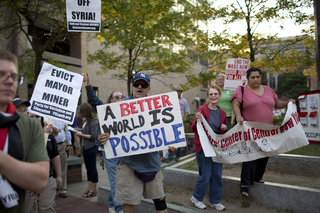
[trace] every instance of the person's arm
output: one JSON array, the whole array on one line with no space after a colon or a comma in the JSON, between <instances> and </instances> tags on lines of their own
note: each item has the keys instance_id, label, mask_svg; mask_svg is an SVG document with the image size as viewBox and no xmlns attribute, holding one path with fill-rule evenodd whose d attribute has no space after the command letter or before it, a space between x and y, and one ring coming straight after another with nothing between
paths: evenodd
<instances>
[{"instance_id":1,"label":"person's arm","mask_svg":"<svg viewBox=\"0 0 320 213\"><path fill-rule=\"evenodd\" d=\"M87 76L83 78L83 82L87 82L87 86L85 86L87 94L88 103L92 106L95 112L97 112L96 110L96 106L101 105L103 105L103 103L96 95L96 94L93 89L92 85L90 84L90 80L89 75L87 72Z\"/></svg>"},{"instance_id":2,"label":"person's arm","mask_svg":"<svg viewBox=\"0 0 320 213\"><path fill-rule=\"evenodd\" d=\"M91 140L91 135L89 134L84 134L79 132L75 132L75 136L76 135L80 137L82 137L86 139Z\"/></svg>"},{"instance_id":3,"label":"person's arm","mask_svg":"<svg viewBox=\"0 0 320 213\"><path fill-rule=\"evenodd\" d=\"M20 161L3 152L0 149L0 174L14 184L23 189L31 191L40 195L47 185L49 173L49 161L40 161L32 163Z\"/></svg>"},{"instance_id":4,"label":"person's arm","mask_svg":"<svg viewBox=\"0 0 320 213\"><path fill-rule=\"evenodd\" d=\"M61 168L60 156L58 154L57 156L51 159L52 164L53 164L56 176L56 182L57 188L60 188L62 184Z\"/></svg>"},{"instance_id":5,"label":"person's arm","mask_svg":"<svg viewBox=\"0 0 320 213\"><path fill-rule=\"evenodd\" d=\"M285 108L290 101L293 101L291 102L295 103L295 100L293 99L289 99L287 102L279 100L277 100L275 107L275 109L280 109Z\"/></svg>"},{"instance_id":6,"label":"person's arm","mask_svg":"<svg viewBox=\"0 0 320 213\"><path fill-rule=\"evenodd\" d=\"M183 119L181 120L185 121L188 114L188 112L186 112L185 114L184 112Z\"/></svg>"},{"instance_id":7,"label":"person's arm","mask_svg":"<svg viewBox=\"0 0 320 213\"><path fill-rule=\"evenodd\" d=\"M72 146L72 143L71 136L72 138L71 133L69 130L65 130L65 138L67 141L67 146Z\"/></svg>"},{"instance_id":8,"label":"person's arm","mask_svg":"<svg viewBox=\"0 0 320 213\"><path fill-rule=\"evenodd\" d=\"M241 125L242 125L244 120L241 114L240 107L240 103L238 99L236 98L235 97L232 101L232 108L234 115L235 113L236 121Z\"/></svg>"},{"instance_id":9,"label":"person's arm","mask_svg":"<svg viewBox=\"0 0 320 213\"><path fill-rule=\"evenodd\" d=\"M59 132L59 128L55 127L57 126L52 125L52 131L53 129L52 134L56 137L57 137Z\"/></svg>"},{"instance_id":10,"label":"person's arm","mask_svg":"<svg viewBox=\"0 0 320 213\"><path fill-rule=\"evenodd\" d=\"M75 133L75 135L85 138L89 140L94 141L96 137L97 133L98 123L98 121L94 120L96 121L89 121L91 122L86 124L89 126L89 133L91 134L86 134L78 132Z\"/></svg>"}]
</instances>

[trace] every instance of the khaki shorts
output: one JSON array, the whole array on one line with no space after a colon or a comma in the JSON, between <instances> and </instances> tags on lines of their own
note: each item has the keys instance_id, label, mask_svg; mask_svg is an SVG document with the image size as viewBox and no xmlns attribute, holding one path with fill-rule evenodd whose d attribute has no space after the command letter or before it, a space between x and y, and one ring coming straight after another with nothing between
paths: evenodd
<instances>
[{"instance_id":1,"label":"khaki shorts","mask_svg":"<svg viewBox=\"0 0 320 213\"><path fill-rule=\"evenodd\" d=\"M116 172L116 186L115 201L121 203L135 205L141 204L142 195L146 199L158 199L164 197L164 193L163 189L162 178L163 178L161 170L157 172L154 180L149 182L145 183L135 176L134 170L130 168L126 165L122 165L118 164Z\"/></svg>"}]
</instances>

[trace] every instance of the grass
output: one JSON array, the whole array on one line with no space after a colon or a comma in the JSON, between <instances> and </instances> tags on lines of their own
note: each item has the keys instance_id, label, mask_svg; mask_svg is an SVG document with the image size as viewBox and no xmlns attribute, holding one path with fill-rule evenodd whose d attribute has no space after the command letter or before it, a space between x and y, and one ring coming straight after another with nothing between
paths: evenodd
<instances>
[{"instance_id":1,"label":"grass","mask_svg":"<svg viewBox=\"0 0 320 213\"><path fill-rule=\"evenodd\" d=\"M318 156L319 158L320 154L320 144L318 143L310 143L309 145L296 149L286 153L287 154L303 155L310 156Z\"/></svg>"},{"instance_id":2,"label":"grass","mask_svg":"<svg viewBox=\"0 0 320 213\"><path fill-rule=\"evenodd\" d=\"M318 143L310 143L309 145L296 149L286 153L284 154L302 155L311 156L315 156L320 157L320 144ZM194 160L180 166L179 168L194 171L198 171L198 168L197 161L195 158ZM226 169L232 169L233 167L233 165L229 164L224 164L223 167L224 171Z\"/></svg>"}]
</instances>

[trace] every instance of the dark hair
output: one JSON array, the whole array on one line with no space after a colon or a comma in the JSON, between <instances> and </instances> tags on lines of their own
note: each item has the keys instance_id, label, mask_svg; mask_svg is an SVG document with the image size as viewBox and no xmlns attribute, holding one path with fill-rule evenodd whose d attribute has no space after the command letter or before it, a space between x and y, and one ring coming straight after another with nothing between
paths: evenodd
<instances>
[{"instance_id":1,"label":"dark hair","mask_svg":"<svg viewBox=\"0 0 320 213\"><path fill-rule=\"evenodd\" d=\"M123 93L119 90L116 90L112 91L112 92L109 96L107 100L107 103L111 103L112 97L113 99L113 94L116 92L120 92L121 94Z\"/></svg>"},{"instance_id":2,"label":"dark hair","mask_svg":"<svg viewBox=\"0 0 320 213\"><path fill-rule=\"evenodd\" d=\"M17 56L16 56L10 52L6 50L0 50L0 60L8 60L12 62L13 62L17 69L18 72L18 61Z\"/></svg>"},{"instance_id":3,"label":"dark hair","mask_svg":"<svg viewBox=\"0 0 320 213\"><path fill-rule=\"evenodd\" d=\"M263 73L262 72L259 68L255 67L253 67L249 68L246 72L246 76L248 80L249 79L249 75L250 76L252 72L258 71L262 77Z\"/></svg>"},{"instance_id":4,"label":"dark hair","mask_svg":"<svg viewBox=\"0 0 320 213\"><path fill-rule=\"evenodd\" d=\"M79 106L79 111L80 115L86 119L87 121L96 119L91 105L87 103L84 103Z\"/></svg>"},{"instance_id":5,"label":"dark hair","mask_svg":"<svg viewBox=\"0 0 320 213\"><path fill-rule=\"evenodd\" d=\"M222 92L220 87L216 85L210 85L212 86L208 87L207 92L207 97L209 94L209 90L212 89L216 89L219 93L219 95L221 95L221 91Z\"/></svg>"}]
</instances>

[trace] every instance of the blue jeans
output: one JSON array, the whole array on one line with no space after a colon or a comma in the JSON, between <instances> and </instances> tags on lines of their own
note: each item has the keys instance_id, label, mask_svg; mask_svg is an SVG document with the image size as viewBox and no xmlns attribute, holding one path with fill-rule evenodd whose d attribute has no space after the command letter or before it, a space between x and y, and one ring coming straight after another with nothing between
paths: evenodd
<instances>
[{"instance_id":1,"label":"blue jeans","mask_svg":"<svg viewBox=\"0 0 320 213\"><path fill-rule=\"evenodd\" d=\"M114 201L116 186L116 158L110 159L106 159L106 156L104 150L103 152L102 151L103 155L104 162L108 176L108 178L111 190L108 199L108 207L114 207L117 213L123 210L123 204L118 202Z\"/></svg>"},{"instance_id":2,"label":"blue jeans","mask_svg":"<svg viewBox=\"0 0 320 213\"><path fill-rule=\"evenodd\" d=\"M181 154L181 148L178 148L174 156L175 156L175 158L179 159ZM173 158L173 154L169 153L168 158L168 159L172 160Z\"/></svg>"},{"instance_id":3,"label":"blue jeans","mask_svg":"<svg viewBox=\"0 0 320 213\"><path fill-rule=\"evenodd\" d=\"M220 163L213 162L211 157L205 157L205 156L202 150L200 154L196 152L197 163L198 161L199 174L193 194L194 197L199 201L203 201L203 199L207 191L208 186L210 183L209 200L210 202L214 204L218 204L219 203L221 199L222 189L222 169L223 165Z\"/></svg>"}]
</instances>

